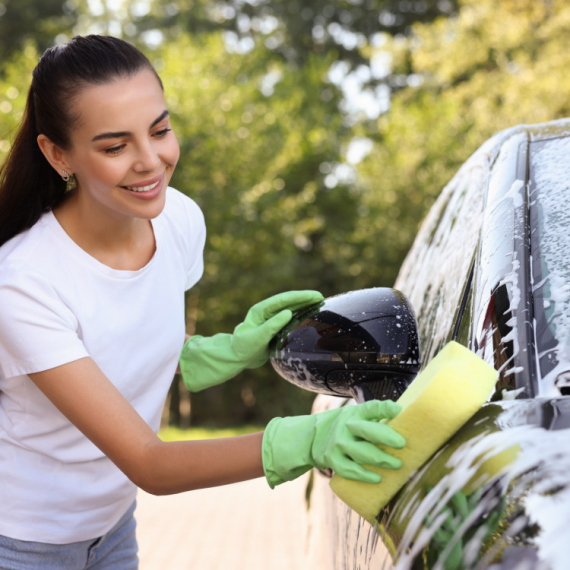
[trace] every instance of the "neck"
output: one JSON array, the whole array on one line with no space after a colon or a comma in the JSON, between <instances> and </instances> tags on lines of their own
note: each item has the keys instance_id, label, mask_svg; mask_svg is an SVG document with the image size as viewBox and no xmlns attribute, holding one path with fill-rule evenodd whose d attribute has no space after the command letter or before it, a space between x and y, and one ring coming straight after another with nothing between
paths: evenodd
<instances>
[{"instance_id":1,"label":"neck","mask_svg":"<svg viewBox=\"0 0 570 570\"><path fill-rule=\"evenodd\" d=\"M150 220L125 215L107 208L100 203L89 199L86 194L77 190L70 197L53 212L57 220L72 240L93 257L102 263L115 269L128 270L136 270L145 266L152 257L156 248L152 226Z\"/></svg>"}]
</instances>

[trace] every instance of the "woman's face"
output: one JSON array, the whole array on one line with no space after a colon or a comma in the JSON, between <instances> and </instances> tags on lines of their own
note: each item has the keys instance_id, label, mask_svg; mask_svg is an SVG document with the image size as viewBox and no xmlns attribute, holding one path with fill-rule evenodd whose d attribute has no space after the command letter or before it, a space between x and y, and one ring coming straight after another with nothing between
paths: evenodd
<instances>
[{"instance_id":1,"label":"woman's face","mask_svg":"<svg viewBox=\"0 0 570 570\"><path fill-rule=\"evenodd\" d=\"M94 207L93 214L97 211L139 218L150 219L159 215L165 204L165 191L179 157L179 145L171 128L163 92L155 75L150 70L144 70L134 76L117 79L111 83L87 87L80 92L73 104L72 112L80 118L71 134L71 149L65 152L65 157L78 181L77 198Z\"/></svg>"}]
</instances>

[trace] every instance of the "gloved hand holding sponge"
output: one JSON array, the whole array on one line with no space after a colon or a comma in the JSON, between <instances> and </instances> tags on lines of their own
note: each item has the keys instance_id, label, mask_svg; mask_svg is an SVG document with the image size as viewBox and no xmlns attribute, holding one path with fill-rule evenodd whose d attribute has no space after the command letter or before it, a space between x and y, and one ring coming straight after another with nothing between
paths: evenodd
<instances>
[{"instance_id":1,"label":"gloved hand holding sponge","mask_svg":"<svg viewBox=\"0 0 570 570\"><path fill-rule=\"evenodd\" d=\"M371 400L362 404L348 405L335 409L307 416L275 418L268 424L264 434L262 446L263 464L266 478L271 488L279 484L294 479L314 467L322 469L330 468L343 477L368 483L378 483L382 480L381 476L362 467L362 465L371 465L388 469L399 469L402 464L400 460L379 449L377 444L399 449L404 448L405 440L401 435L380 420L395 418L402 408L392 401Z\"/></svg>"}]
</instances>

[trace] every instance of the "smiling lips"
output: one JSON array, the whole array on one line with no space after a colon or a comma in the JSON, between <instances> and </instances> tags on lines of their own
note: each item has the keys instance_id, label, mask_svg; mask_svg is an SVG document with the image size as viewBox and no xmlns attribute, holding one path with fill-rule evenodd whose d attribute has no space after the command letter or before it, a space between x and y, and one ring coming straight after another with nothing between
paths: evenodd
<instances>
[{"instance_id":1,"label":"smiling lips","mask_svg":"<svg viewBox=\"0 0 570 570\"><path fill-rule=\"evenodd\" d=\"M146 199L152 199L160 194L164 177L164 172L161 175L150 180L133 186L119 186L124 190L130 193L137 198Z\"/></svg>"},{"instance_id":2,"label":"smiling lips","mask_svg":"<svg viewBox=\"0 0 570 570\"><path fill-rule=\"evenodd\" d=\"M145 192L151 190L157 186L159 184L160 180L152 184L145 186L135 187L129 186L125 186L126 189L137 192Z\"/></svg>"}]
</instances>

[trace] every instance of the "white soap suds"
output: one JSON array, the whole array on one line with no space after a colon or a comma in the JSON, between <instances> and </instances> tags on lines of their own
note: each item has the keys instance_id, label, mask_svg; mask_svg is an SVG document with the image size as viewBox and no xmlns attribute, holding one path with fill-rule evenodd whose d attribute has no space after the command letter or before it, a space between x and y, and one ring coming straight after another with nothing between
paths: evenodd
<instances>
[{"instance_id":1,"label":"white soap suds","mask_svg":"<svg viewBox=\"0 0 570 570\"><path fill-rule=\"evenodd\" d=\"M568 530L570 526L570 487L568 477L570 470L570 454L567 450L568 430L549 431L535 426L523 425L525 402L518 401L500 403L504 410L500 417L500 423L506 430L493 433L487 433L473 439L459 447L446 463L453 470L442 477L434 488L420 501L414 496L412 514L398 548L396 570L409 570L413 560L428 544L446 516L443 507L448 504L452 496L463 489L484 461L512 447L515 442L521 450L515 460L496 475L496 482L503 495L508 488L511 497L516 497L525 510L528 521L522 517L513 521L505 536L514 536L526 526L536 525L542 530L532 539L542 560L551 569L566 570L569 555ZM461 538L470 525L496 504L498 495L484 495L473 511L461 523L450 542L441 554L438 562L433 568L443 568L442 562L457 540ZM464 556L476 561L481 542L468 542L464 547ZM428 517L435 522L428 528L425 523Z\"/></svg>"}]
</instances>

